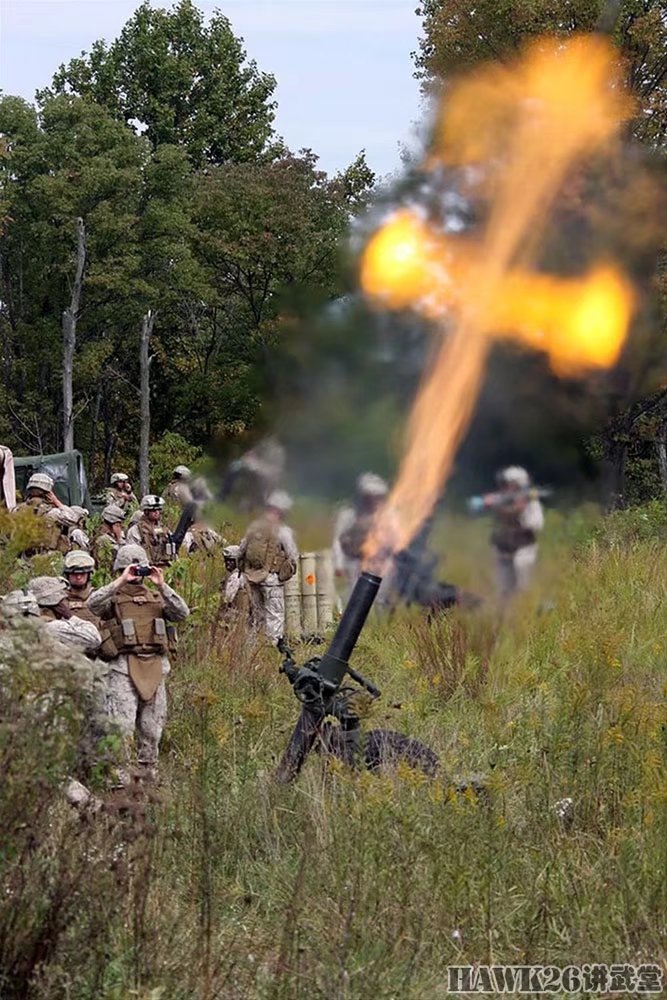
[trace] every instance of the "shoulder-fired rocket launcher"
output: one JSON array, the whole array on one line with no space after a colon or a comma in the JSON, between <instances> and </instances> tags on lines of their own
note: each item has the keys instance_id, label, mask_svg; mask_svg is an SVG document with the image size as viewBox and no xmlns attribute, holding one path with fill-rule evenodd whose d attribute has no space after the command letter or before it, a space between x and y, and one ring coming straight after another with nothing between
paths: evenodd
<instances>
[{"instance_id":1,"label":"shoulder-fired rocket launcher","mask_svg":"<svg viewBox=\"0 0 667 1000\"><path fill-rule=\"evenodd\" d=\"M552 496L553 491L546 487L528 487L524 489L509 491L499 491L468 498L467 503L468 513L475 514L512 505L518 499L529 501L547 499Z\"/></svg>"}]
</instances>

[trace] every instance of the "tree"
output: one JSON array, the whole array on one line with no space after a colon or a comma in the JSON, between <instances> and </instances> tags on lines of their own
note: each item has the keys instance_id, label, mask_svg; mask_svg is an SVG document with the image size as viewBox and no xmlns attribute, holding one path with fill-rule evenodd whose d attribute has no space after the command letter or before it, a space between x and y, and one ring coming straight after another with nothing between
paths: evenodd
<instances>
[{"instance_id":1,"label":"tree","mask_svg":"<svg viewBox=\"0 0 667 1000\"><path fill-rule=\"evenodd\" d=\"M126 24L117 40L108 47L100 40L90 50L57 71L52 82L51 94L75 94L104 106L114 117L144 133L154 150L163 144L184 146L196 167L207 163L250 162L262 156L271 157L278 148L273 132L275 79L269 74L260 72L253 61L248 62L240 40L233 33L228 19L217 12L206 26L203 15L190 0L181 0L170 10L154 8L145 0Z\"/></svg>"},{"instance_id":2,"label":"tree","mask_svg":"<svg viewBox=\"0 0 667 1000\"><path fill-rule=\"evenodd\" d=\"M524 41L531 37L546 34L566 34L596 30L610 4L604 0L568 0L554 4L552 0L480 0L471 5L460 0L421 0L418 12L422 17L424 30L415 59L418 76L427 94L453 74L486 60L505 60L516 54ZM667 136L667 93L664 85L667 74L667 23L664 19L664 0L622 0L613 28L613 35L625 60L628 84L638 100L634 129L636 139L660 147Z\"/></svg>"}]
</instances>

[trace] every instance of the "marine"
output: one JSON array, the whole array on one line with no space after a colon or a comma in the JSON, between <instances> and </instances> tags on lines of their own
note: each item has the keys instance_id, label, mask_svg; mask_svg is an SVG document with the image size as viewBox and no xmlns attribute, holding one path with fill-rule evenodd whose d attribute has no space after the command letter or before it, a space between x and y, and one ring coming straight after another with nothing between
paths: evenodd
<instances>
[{"instance_id":1,"label":"marine","mask_svg":"<svg viewBox=\"0 0 667 1000\"><path fill-rule=\"evenodd\" d=\"M127 513L133 510L138 504L138 500L133 491L132 484L128 475L121 472L116 472L111 475L109 485L105 492L105 500L106 504L114 504L120 507Z\"/></svg>"},{"instance_id":2,"label":"marine","mask_svg":"<svg viewBox=\"0 0 667 1000\"><path fill-rule=\"evenodd\" d=\"M292 530L283 522L292 505L292 500L284 490L275 490L267 498L263 515L250 524L240 545L239 556L243 573L249 584L251 603L251 619L255 629L264 631L271 642L277 645L284 637L285 617L284 583L292 577L296 571L299 554Z\"/></svg>"},{"instance_id":3,"label":"marine","mask_svg":"<svg viewBox=\"0 0 667 1000\"><path fill-rule=\"evenodd\" d=\"M170 540L170 533L162 526L161 521L165 503L163 498L154 494L148 494L142 498L140 505L141 513L139 520L130 527L127 533L127 542L141 547L145 550L151 565L160 567L167 566L172 562L176 554L173 550L173 546Z\"/></svg>"},{"instance_id":4,"label":"marine","mask_svg":"<svg viewBox=\"0 0 667 1000\"><path fill-rule=\"evenodd\" d=\"M29 509L37 516L44 519L45 525L48 529L43 540L26 551L28 555L46 551L58 551L64 554L71 549L70 530L77 527L81 518L80 509L73 509L64 504L53 491L54 483L52 477L45 473L35 473L28 479L25 500L14 508L14 513Z\"/></svg>"},{"instance_id":5,"label":"marine","mask_svg":"<svg viewBox=\"0 0 667 1000\"><path fill-rule=\"evenodd\" d=\"M388 484L378 474L367 472L358 476L353 504L341 509L335 524L332 551L335 572L337 577L345 580L347 599L360 573L362 564L362 548L375 516L388 496L389 490Z\"/></svg>"},{"instance_id":6,"label":"marine","mask_svg":"<svg viewBox=\"0 0 667 1000\"><path fill-rule=\"evenodd\" d=\"M116 555L121 545L125 544L125 536L123 525L125 514L122 508L113 502L107 505L102 512L100 528L93 542L93 554L97 565L103 572L111 574Z\"/></svg>"},{"instance_id":7,"label":"marine","mask_svg":"<svg viewBox=\"0 0 667 1000\"><path fill-rule=\"evenodd\" d=\"M174 503L183 508L188 503L192 502L193 496L190 486L192 475L191 470L187 467L183 465L177 465L172 472L172 478L166 488L164 495L164 499L168 502Z\"/></svg>"},{"instance_id":8,"label":"marine","mask_svg":"<svg viewBox=\"0 0 667 1000\"><path fill-rule=\"evenodd\" d=\"M96 653L102 642L100 632L92 621L79 617L70 607L68 601L68 587L66 581L57 577L42 576L32 579L28 585L28 590L34 597L39 607L40 617L44 623L45 632L64 644L91 656Z\"/></svg>"},{"instance_id":9,"label":"marine","mask_svg":"<svg viewBox=\"0 0 667 1000\"><path fill-rule=\"evenodd\" d=\"M165 680L170 671L169 651L175 647L175 632L168 623L184 620L190 612L186 603L165 581L160 567L150 564L147 554L139 545L127 544L119 549L114 565L116 579L110 584L92 592L87 602L88 609L100 618L107 635L100 652L109 664L107 696L110 719L118 726L126 741L126 764L130 759L130 745L136 733L138 746L137 760L147 777L156 778L160 742L167 712ZM121 781L129 781L129 773L122 771ZM147 587L145 581L150 581L152 587Z\"/></svg>"}]
</instances>

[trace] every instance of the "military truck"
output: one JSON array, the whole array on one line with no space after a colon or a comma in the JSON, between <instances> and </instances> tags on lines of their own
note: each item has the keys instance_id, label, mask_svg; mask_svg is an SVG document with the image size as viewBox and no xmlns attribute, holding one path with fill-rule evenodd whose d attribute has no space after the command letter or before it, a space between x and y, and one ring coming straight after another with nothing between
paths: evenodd
<instances>
[{"instance_id":1,"label":"military truck","mask_svg":"<svg viewBox=\"0 0 667 1000\"><path fill-rule=\"evenodd\" d=\"M47 473L54 481L54 492L63 503L69 506L76 505L92 510L93 505L87 482L83 457L77 449L73 451L40 456L14 457L14 467L17 492L23 497L28 480L32 474L39 472Z\"/></svg>"}]
</instances>

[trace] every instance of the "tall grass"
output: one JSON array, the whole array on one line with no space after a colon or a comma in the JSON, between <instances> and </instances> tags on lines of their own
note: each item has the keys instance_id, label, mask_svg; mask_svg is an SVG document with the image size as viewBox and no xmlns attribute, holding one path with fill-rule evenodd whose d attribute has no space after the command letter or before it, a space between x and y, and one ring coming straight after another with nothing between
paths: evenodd
<instances>
[{"instance_id":1,"label":"tall grass","mask_svg":"<svg viewBox=\"0 0 667 1000\"><path fill-rule=\"evenodd\" d=\"M441 757L441 774L434 781L406 768L377 777L313 756L293 786L277 786L271 778L298 711L274 651L215 620L219 570L206 559L183 562L172 570L184 594L196 607L169 680L170 716L162 746L162 785L153 801L112 802L100 815L82 820L59 801L56 777L70 765L21 743L26 770L51 776L43 793L34 785L26 808L14 794L11 859L3 853L0 917L19 958L24 940L7 920L17 882L38 895L47 876L69 906L66 924L23 981L29 997L167 1000L230 998L444 998L446 965L480 962L567 964L664 960L667 935L667 673L665 667L667 570L659 517L650 530L636 531L637 514L602 526L587 514L551 518L539 581L502 619L491 606L474 616L454 614L427 624L411 611L368 624L353 661L384 693L367 724L398 729L431 744ZM488 554L479 526L457 525L446 565L464 568L490 594ZM33 939L49 933L33 902L22 901L20 920ZM489 800L454 791L459 776L483 774ZM1 775L4 799L21 777L19 757ZM572 823L563 824L554 805L565 796L573 800ZM22 846L14 827L37 825L30 847ZM57 743L66 758L71 732Z\"/></svg>"}]
</instances>

